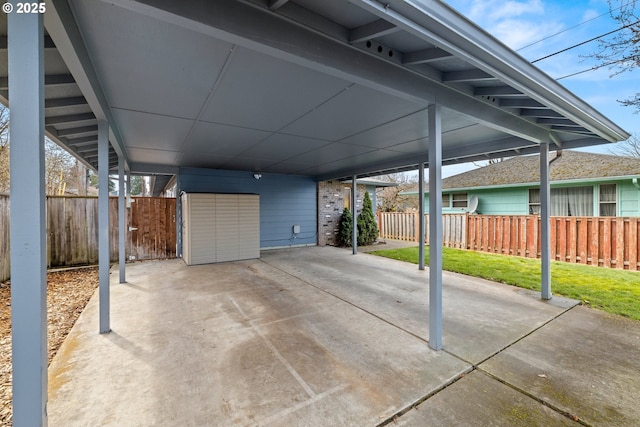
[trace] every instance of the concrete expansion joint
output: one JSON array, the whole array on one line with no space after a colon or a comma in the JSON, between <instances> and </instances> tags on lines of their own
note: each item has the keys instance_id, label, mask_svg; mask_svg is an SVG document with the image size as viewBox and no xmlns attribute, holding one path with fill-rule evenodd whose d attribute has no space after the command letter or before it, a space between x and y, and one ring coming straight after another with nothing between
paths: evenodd
<instances>
[{"instance_id":1,"label":"concrete expansion joint","mask_svg":"<svg viewBox=\"0 0 640 427\"><path fill-rule=\"evenodd\" d=\"M501 383L506 386L523 395L549 408L555 412L583 426L592 427L594 426L579 418L578 415L571 413L551 403L540 397L534 395L521 388L516 386L501 378L479 367L476 369L482 373Z\"/></svg>"},{"instance_id":2,"label":"concrete expansion joint","mask_svg":"<svg viewBox=\"0 0 640 427\"><path fill-rule=\"evenodd\" d=\"M519 338L477 363L473 363L454 353L443 348L441 351L469 365L469 368L449 381L445 383L440 387L421 397L376 425L376 427L381 427L397 421L397 419L447 388L462 379L467 375L474 371L480 372L547 407L561 415L581 425L591 427L591 425L582 420L576 415L562 409L506 381L482 369L480 365L486 362L521 341L555 320L567 313L579 304L569 307L528 333Z\"/></svg>"},{"instance_id":3,"label":"concrete expansion joint","mask_svg":"<svg viewBox=\"0 0 640 427\"><path fill-rule=\"evenodd\" d=\"M515 340L487 357L476 364L472 364L475 368L479 368L479 366L520 342L538 331L555 320L567 313L578 305L573 305L554 316L550 319L543 323L539 326L533 329L526 334ZM450 353L453 356L459 358L459 359L468 363L471 363L454 354Z\"/></svg>"},{"instance_id":4,"label":"concrete expansion joint","mask_svg":"<svg viewBox=\"0 0 640 427\"><path fill-rule=\"evenodd\" d=\"M393 422L396 422L398 418L409 412L410 410L415 409L421 404L437 394L441 392L465 377L468 374L476 369L472 366L471 366L465 370L461 373L457 375L437 388L413 402L376 425L376 427L380 427L385 426Z\"/></svg>"}]
</instances>

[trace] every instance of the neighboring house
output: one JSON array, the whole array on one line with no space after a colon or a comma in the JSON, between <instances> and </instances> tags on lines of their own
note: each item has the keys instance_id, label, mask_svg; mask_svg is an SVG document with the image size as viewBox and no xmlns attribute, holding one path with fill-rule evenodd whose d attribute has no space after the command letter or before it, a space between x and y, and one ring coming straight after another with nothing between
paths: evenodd
<instances>
[{"instance_id":1,"label":"neighboring house","mask_svg":"<svg viewBox=\"0 0 640 427\"><path fill-rule=\"evenodd\" d=\"M640 159L618 156L559 150L550 156L551 198L551 216L640 216ZM443 213L470 212L471 198L477 197L478 203L475 213L493 215L513 215L536 214L540 213L539 172L539 155L513 158L443 179ZM428 193L425 193L425 212L429 212ZM417 195L417 191L406 193Z\"/></svg>"}]
</instances>

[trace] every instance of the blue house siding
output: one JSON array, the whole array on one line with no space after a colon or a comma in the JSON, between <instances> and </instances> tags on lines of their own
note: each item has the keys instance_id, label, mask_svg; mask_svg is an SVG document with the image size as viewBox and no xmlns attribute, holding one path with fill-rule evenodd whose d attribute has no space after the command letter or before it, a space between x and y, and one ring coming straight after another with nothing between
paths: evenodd
<instances>
[{"instance_id":1,"label":"blue house siding","mask_svg":"<svg viewBox=\"0 0 640 427\"><path fill-rule=\"evenodd\" d=\"M178 183L179 192L260 194L260 248L269 248L296 245L317 245L317 210L316 181L309 177L273 174L262 174L261 179L257 180L253 177L253 173L248 171L236 171L183 168L179 170ZM294 239L292 231L293 225L300 225L301 231ZM178 242L181 246L181 237Z\"/></svg>"}]
</instances>

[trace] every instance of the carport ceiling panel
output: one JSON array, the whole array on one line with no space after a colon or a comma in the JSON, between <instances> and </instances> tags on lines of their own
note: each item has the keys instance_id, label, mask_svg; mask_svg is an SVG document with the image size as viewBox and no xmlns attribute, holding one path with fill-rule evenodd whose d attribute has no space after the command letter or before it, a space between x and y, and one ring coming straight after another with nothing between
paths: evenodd
<instances>
[{"instance_id":1,"label":"carport ceiling panel","mask_svg":"<svg viewBox=\"0 0 640 427\"><path fill-rule=\"evenodd\" d=\"M127 110L112 109L115 118L118 123L123 134L126 135L128 146L133 148L148 149L159 149L175 151L179 151L193 125L193 120L190 120L162 115L145 113Z\"/></svg>"},{"instance_id":2,"label":"carport ceiling panel","mask_svg":"<svg viewBox=\"0 0 640 427\"><path fill-rule=\"evenodd\" d=\"M332 169L337 170L356 168L364 164L374 165L380 163L380 162L393 161L400 158L406 158L406 154L402 154L385 150L375 150L340 160L334 162L330 165ZM322 174L328 172L325 170L319 170L317 174ZM322 169L323 165L318 169Z\"/></svg>"},{"instance_id":3,"label":"carport ceiling panel","mask_svg":"<svg viewBox=\"0 0 640 427\"><path fill-rule=\"evenodd\" d=\"M506 134L497 134L492 129L479 125L469 125L450 130L443 134L443 148L451 149L451 148L475 144L469 144L469 141L479 142L480 141L499 140L505 138ZM476 154L485 154L486 152L482 146L478 146Z\"/></svg>"},{"instance_id":4,"label":"carport ceiling panel","mask_svg":"<svg viewBox=\"0 0 640 427\"><path fill-rule=\"evenodd\" d=\"M200 111L227 58L232 45L175 25L161 21L103 2L74 0L73 7L88 51L92 53L93 64L105 90L111 106L178 117L195 119Z\"/></svg>"},{"instance_id":5,"label":"carport ceiling panel","mask_svg":"<svg viewBox=\"0 0 640 427\"><path fill-rule=\"evenodd\" d=\"M348 87L349 82L288 62L244 48L236 46L230 62L215 92L212 101L205 110L201 120L263 130L277 131L336 95Z\"/></svg>"},{"instance_id":6,"label":"carport ceiling panel","mask_svg":"<svg viewBox=\"0 0 640 427\"><path fill-rule=\"evenodd\" d=\"M356 145L336 143L332 143L300 155L291 157L284 162L288 164L297 163L300 169L306 169L315 166L331 163L348 158L364 154L373 150L367 147Z\"/></svg>"},{"instance_id":7,"label":"carport ceiling panel","mask_svg":"<svg viewBox=\"0 0 640 427\"><path fill-rule=\"evenodd\" d=\"M136 163L154 164L163 165L174 165L179 154L179 153L171 151L130 148L128 148L127 150L131 162Z\"/></svg>"},{"instance_id":8,"label":"carport ceiling panel","mask_svg":"<svg viewBox=\"0 0 640 427\"><path fill-rule=\"evenodd\" d=\"M364 131L424 109L427 106L400 99L360 85L354 85L345 91L285 128L282 133L336 141Z\"/></svg>"},{"instance_id":9,"label":"carport ceiling panel","mask_svg":"<svg viewBox=\"0 0 640 427\"><path fill-rule=\"evenodd\" d=\"M299 155L322 147L331 143L323 140L280 134L275 134L255 145L240 154L244 157L276 161L288 157Z\"/></svg>"},{"instance_id":10,"label":"carport ceiling panel","mask_svg":"<svg viewBox=\"0 0 640 427\"><path fill-rule=\"evenodd\" d=\"M231 166L235 156L225 156L209 154L202 154L194 152L187 152L182 154L182 155L177 162L177 165L183 167L203 168L220 169L233 169Z\"/></svg>"},{"instance_id":11,"label":"carport ceiling panel","mask_svg":"<svg viewBox=\"0 0 640 427\"><path fill-rule=\"evenodd\" d=\"M413 153L421 153L426 155L428 151L428 138L422 138L402 143L386 148L392 151L405 153L405 155Z\"/></svg>"},{"instance_id":12,"label":"carport ceiling panel","mask_svg":"<svg viewBox=\"0 0 640 427\"><path fill-rule=\"evenodd\" d=\"M195 127L191 136L185 147L185 151L191 151L204 154L210 154L228 156L237 156L244 151L270 136L270 132L227 125L199 122ZM180 166L190 166L181 164Z\"/></svg>"},{"instance_id":13,"label":"carport ceiling panel","mask_svg":"<svg viewBox=\"0 0 640 427\"><path fill-rule=\"evenodd\" d=\"M272 160L261 159L257 159L244 157L235 157L227 161L221 169L228 169L242 171L250 171L263 172L265 168L266 168L274 163Z\"/></svg>"},{"instance_id":14,"label":"carport ceiling panel","mask_svg":"<svg viewBox=\"0 0 640 427\"><path fill-rule=\"evenodd\" d=\"M360 174L373 172L374 176L379 171L383 171L407 165L413 165L410 169L415 169L419 159L417 156L404 153L391 152L386 150L376 150L362 155L356 156L325 164L318 165L298 172L306 175L319 176L334 175L333 178L340 176L347 177L355 173Z\"/></svg>"},{"instance_id":15,"label":"carport ceiling panel","mask_svg":"<svg viewBox=\"0 0 640 427\"><path fill-rule=\"evenodd\" d=\"M428 112L426 109L409 115L358 134L340 141L339 142L360 145L378 148L392 147L396 145L422 138L428 137Z\"/></svg>"}]
</instances>

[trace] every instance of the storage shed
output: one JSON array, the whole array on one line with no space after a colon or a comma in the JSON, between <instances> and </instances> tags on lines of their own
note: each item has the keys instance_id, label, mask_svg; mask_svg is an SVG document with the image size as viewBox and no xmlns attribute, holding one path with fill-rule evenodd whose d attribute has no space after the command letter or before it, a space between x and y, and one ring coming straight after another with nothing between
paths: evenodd
<instances>
[{"instance_id":1,"label":"storage shed","mask_svg":"<svg viewBox=\"0 0 640 427\"><path fill-rule=\"evenodd\" d=\"M181 197L182 201L182 224L184 240L183 245L183 258L187 265L201 264L259 258L260 254L260 204L259 195L253 194L223 194L201 193L183 193Z\"/></svg>"}]
</instances>

